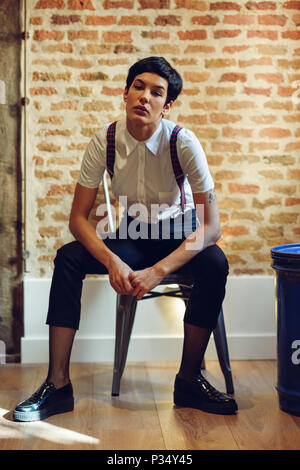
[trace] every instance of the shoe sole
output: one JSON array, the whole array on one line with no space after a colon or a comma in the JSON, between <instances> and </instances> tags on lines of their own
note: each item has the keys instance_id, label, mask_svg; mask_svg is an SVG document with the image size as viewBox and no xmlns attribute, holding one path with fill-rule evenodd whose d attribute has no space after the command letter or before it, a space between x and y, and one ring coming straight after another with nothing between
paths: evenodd
<instances>
[{"instance_id":1,"label":"shoe sole","mask_svg":"<svg viewBox=\"0 0 300 470\"><path fill-rule=\"evenodd\" d=\"M53 407L45 409L38 411L33 411L23 412L15 410L13 413L13 417L15 421L28 422L33 421L37 421L45 419L55 414L59 414L67 412L73 411L74 407L74 398L64 401Z\"/></svg>"},{"instance_id":2,"label":"shoe sole","mask_svg":"<svg viewBox=\"0 0 300 470\"><path fill-rule=\"evenodd\" d=\"M208 406L204 404L199 404L199 402L188 400L185 398L179 398L174 396L174 404L177 406L182 407L193 408L210 413L216 414L227 415L235 415L238 410L237 406L235 404L233 405L227 406L229 407L224 409L224 404L219 406L223 408L223 409L222 409L215 405Z\"/></svg>"}]
</instances>

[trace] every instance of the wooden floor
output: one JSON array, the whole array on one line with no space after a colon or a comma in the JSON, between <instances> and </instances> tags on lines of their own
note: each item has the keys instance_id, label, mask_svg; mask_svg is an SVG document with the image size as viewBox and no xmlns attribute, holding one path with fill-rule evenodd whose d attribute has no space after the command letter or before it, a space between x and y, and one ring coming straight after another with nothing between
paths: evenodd
<instances>
[{"instance_id":1,"label":"wooden floor","mask_svg":"<svg viewBox=\"0 0 300 470\"><path fill-rule=\"evenodd\" d=\"M71 375L75 397L75 408L73 412L51 417L44 421L28 423L17 423L12 420L12 412L16 404L30 395L44 380L47 369L47 365L31 365L9 364L0 366L0 449L87 449L184 450L205 449L209 450L222 449L230 450L259 449L300 449L300 418L283 412L279 409L276 389L276 361L231 361L235 387L235 396L239 406L239 413L234 416L215 415L191 409L178 408L173 405L173 385L178 363L157 363L127 364L122 381L120 397L111 397L112 364L71 364ZM218 362L207 360L205 374L211 383L221 390L224 390L224 383Z\"/></svg>"}]
</instances>

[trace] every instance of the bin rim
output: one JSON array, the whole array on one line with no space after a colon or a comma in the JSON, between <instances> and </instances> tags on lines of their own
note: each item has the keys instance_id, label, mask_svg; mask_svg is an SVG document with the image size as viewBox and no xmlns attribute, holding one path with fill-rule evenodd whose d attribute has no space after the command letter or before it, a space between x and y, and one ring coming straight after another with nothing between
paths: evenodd
<instances>
[{"instance_id":1,"label":"bin rim","mask_svg":"<svg viewBox=\"0 0 300 470\"><path fill-rule=\"evenodd\" d=\"M288 258L292 258L300 260L300 243L296 243L294 244L290 244L280 245L272 248L271 250L271 254L272 256Z\"/></svg>"}]
</instances>

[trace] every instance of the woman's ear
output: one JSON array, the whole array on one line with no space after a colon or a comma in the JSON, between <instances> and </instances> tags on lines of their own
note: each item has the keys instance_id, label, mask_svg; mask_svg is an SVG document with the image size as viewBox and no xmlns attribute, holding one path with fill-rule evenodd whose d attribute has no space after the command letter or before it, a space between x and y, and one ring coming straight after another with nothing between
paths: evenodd
<instances>
[{"instance_id":1,"label":"woman's ear","mask_svg":"<svg viewBox=\"0 0 300 470\"><path fill-rule=\"evenodd\" d=\"M169 101L164 107L162 111L162 115L164 115L169 111L172 106L174 102L175 101Z\"/></svg>"},{"instance_id":2,"label":"woman's ear","mask_svg":"<svg viewBox=\"0 0 300 470\"><path fill-rule=\"evenodd\" d=\"M126 86L123 93L123 99L125 103L127 100L128 90Z\"/></svg>"}]
</instances>

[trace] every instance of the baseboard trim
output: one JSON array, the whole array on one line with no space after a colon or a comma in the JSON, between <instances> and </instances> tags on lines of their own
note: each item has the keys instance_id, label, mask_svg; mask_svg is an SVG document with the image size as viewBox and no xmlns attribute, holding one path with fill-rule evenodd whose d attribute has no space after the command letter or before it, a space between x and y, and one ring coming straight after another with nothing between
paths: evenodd
<instances>
[{"instance_id":1,"label":"baseboard trim","mask_svg":"<svg viewBox=\"0 0 300 470\"><path fill-rule=\"evenodd\" d=\"M152 337L138 337L132 336L129 348L127 362L166 361L173 361L180 360L182 351L183 338L179 337L160 337L156 338ZM258 335L240 336L232 336L228 335L227 337L230 360L264 360L276 358L276 339L275 335L257 336ZM75 339L72 354L71 361L79 363L88 363L113 362L115 341L114 337L107 338L86 338L83 337ZM22 338L22 363L44 363L48 361L48 338ZM217 356L213 338L210 339L205 358L211 360L217 360Z\"/></svg>"}]
</instances>

